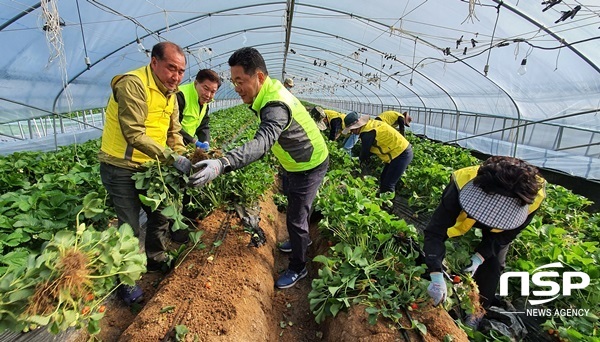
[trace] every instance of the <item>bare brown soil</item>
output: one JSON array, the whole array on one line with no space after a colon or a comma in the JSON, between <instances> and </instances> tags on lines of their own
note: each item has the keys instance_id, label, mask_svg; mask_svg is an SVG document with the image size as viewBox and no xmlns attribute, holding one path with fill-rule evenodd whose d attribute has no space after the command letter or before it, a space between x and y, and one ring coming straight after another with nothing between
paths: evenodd
<instances>
[{"instance_id":1,"label":"bare brown soil","mask_svg":"<svg viewBox=\"0 0 600 342\"><path fill-rule=\"evenodd\" d=\"M185 326L189 331L182 340L187 341L316 341L402 341L406 338L389 322L380 322L374 326L369 325L363 307L358 306L329 319L323 325L317 325L309 308L307 296L311 289L311 278L316 277L318 264L308 263L309 276L290 289L280 290L274 288L274 280L288 265L287 255L277 251L277 243L286 240L285 214L278 212L269 192L261 203L260 224L267 238L267 244L259 248L249 247L250 235L245 233L238 218L219 210L200 222L200 229L206 232L201 239L207 248L200 250L193 250L180 264L166 276L154 273L144 275L140 283L145 293L145 300L140 307L128 308L117 299L113 299L107 306L106 316L102 321L102 330L98 337L101 341L176 341L175 326ZM466 337L444 310L429 309L412 313L413 317L426 325L429 332L423 341L441 341L448 333L457 341L467 341ZM326 252L328 243L319 237L315 226L311 226L311 236L314 243L309 249L309 258ZM219 240L226 222L231 224L226 236L218 247L213 244ZM421 337L413 330L409 332L410 340L419 341ZM403 325L410 326L408 320Z\"/></svg>"}]
</instances>

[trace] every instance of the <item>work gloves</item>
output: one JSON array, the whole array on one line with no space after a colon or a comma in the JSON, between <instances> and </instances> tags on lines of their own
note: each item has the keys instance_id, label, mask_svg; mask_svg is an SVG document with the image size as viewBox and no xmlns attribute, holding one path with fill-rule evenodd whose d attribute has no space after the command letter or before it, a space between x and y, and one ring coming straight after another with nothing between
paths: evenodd
<instances>
[{"instance_id":1,"label":"work gloves","mask_svg":"<svg viewBox=\"0 0 600 342\"><path fill-rule=\"evenodd\" d=\"M433 300L434 307L445 301L447 294L447 289L446 284L444 280L443 274L440 272L430 272L431 281L427 289L428 293Z\"/></svg>"},{"instance_id":2,"label":"work gloves","mask_svg":"<svg viewBox=\"0 0 600 342\"><path fill-rule=\"evenodd\" d=\"M201 161L195 164L193 168L201 169L191 176L190 176L188 185L196 187L200 187L206 184L214 179L223 173L224 169L223 163L218 159L206 159L208 160Z\"/></svg>"},{"instance_id":3,"label":"work gloves","mask_svg":"<svg viewBox=\"0 0 600 342\"><path fill-rule=\"evenodd\" d=\"M469 273L473 277L475 273L479 266L483 263L485 259L478 253L476 253L471 256L471 261L470 265L466 267L463 271L465 273Z\"/></svg>"},{"instance_id":4,"label":"work gloves","mask_svg":"<svg viewBox=\"0 0 600 342\"><path fill-rule=\"evenodd\" d=\"M205 151L205 152L209 150L210 148L210 146L208 142L206 141L204 142L196 141L195 144L196 147L201 149Z\"/></svg>"},{"instance_id":5,"label":"work gloves","mask_svg":"<svg viewBox=\"0 0 600 342\"><path fill-rule=\"evenodd\" d=\"M173 164L173 165L176 169L184 174L189 174L192 165L190 161L190 160L185 157L177 155L174 156L175 160Z\"/></svg>"}]
</instances>

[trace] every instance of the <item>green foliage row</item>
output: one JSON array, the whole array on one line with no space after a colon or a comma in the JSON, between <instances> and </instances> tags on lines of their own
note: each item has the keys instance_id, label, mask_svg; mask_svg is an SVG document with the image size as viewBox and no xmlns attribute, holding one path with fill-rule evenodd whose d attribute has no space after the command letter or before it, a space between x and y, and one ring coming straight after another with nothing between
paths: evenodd
<instances>
[{"instance_id":1,"label":"green foliage row","mask_svg":"<svg viewBox=\"0 0 600 342\"><path fill-rule=\"evenodd\" d=\"M596 341L600 339L600 326L598 322L600 302L600 274L599 263L600 213L589 213L584 209L592 203L583 196L576 195L561 186L549 184L546 189L547 197L533 221L514 242L507 259L507 271L532 271L539 266L558 261L564 264L564 271L582 271L590 275L591 283L586 289L574 291L570 297L560 297L549 304L551 308L591 309L588 317L551 317L544 323L543 327L557 331L560 338L572 341ZM362 291L356 291L356 282L352 279L368 279L357 269L364 268L365 262L359 268L355 259L370 248L378 251L377 247L365 247L363 240L342 241L343 232L359 227L357 235L366 234L375 227L389 226L387 219L383 219L369 210L374 204L364 204L375 192L377 182L362 179L360 184L351 176L358 173L354 159L346 158L335 146L331 146L332 164L317 204L318 209L327 212L320 225L323 234L335 243L328 256L320 256L314 260L324 263L324 267L318 278L314 280L311 295L311 306L319 322L328 315L334 315L349 304L364 301L366 294ZM460 168L480 164L478 160L465 150L424 140L408 134L416 155L402 179L404 183L398 193L409 199L409 203L414 210L431 213L439 203L442 191L449 182L451 172ZM469 262L470 255L482 237L479 229L473 229L462 237L448 240L446 262L451 270L462 270ZM473 340L482 341L493 339L508 340L497 332L486 335L466 329ZM520 282L511 282L510 294L520 297ZM335 171L335 164L351 172ZM451 300L447 308L461 304ZM376 282L367 282L367 287L376 286ZM407 278L407 272L395 274ZM370 309L374 313L381 313L380 309ZM339 180L333 185L330 178ZM381 289L372 289L379 293ZM415 288L415 293L422 294Z\"/></svg>"},{"instance_id":2,"label":"green foliage row","mask_svg":"<svg viewBox=\"0 0 600 342\"><path fill-rule=\"evenodd\" d=\"M419 277L425 270L422 266L414 264L418 254L405 239L409 237L418 240L417 232L414 227L383 210L381 206L391 206L392 195L385 194L380 197L376 195L378 180L373 177L353 177L359 173L358 163L333 143L328 143L331 157L330 167L316 200L315 209L320 211L324 217L319 223L320 234L333 243L327 254L315 257L313 261L323 263L318 277L312 280L312 290L309 295L310 305L317 322L321 322L328 316L335 316L341 310L355 304L366 305L369 321L374 324L380 316L388 318L397 323L402 316L401 309L426 301L426 283ZM411 327L426 330L422 324L415 321Z\"/></svg>"},{"instance_id":3,"label":"green foliage row","mask_svg":"<svg viewBox=\"0 0 600 342\"><path fill-rule=\"evenodd\" d=\"M403 185L400 191L401 196L408 199L408 203L415 212L432 212L436 208L444 188L449 183L451 171L464 167L478 164L480 162L466 150L446 145L437 144L428 140L422 139L415 136L411 133L407 131L407 138L411 143L413 149L414 157L402 178Z\"/></svg>"},{"instance_id":4,"label":"green foliage row","mask_svg":"<svg viewBox=\"0 0 600 342\"><path fill-rule=\"evenodd\" d=\"M114 287L117 278L130 285L145 271L145 256L139 253L139 243L131 228L125 225L120 228L106 228L108 219L114 216L106 205L106 193L100 178L97 154L100 147L100 139L80 145L72 145L51 153L21 152L0 159L0 182L4 191L0 196L0 259L0 323L0 329L26 330L41 325L47 325L50 332L57 333L71 326L82 327L86 325L91 334L96 334L105 308L100 304ZM187 192L191 195L190 203L212 203L202 215L206 215L212 208L236 202L248 203L256 201L273 182L273 158L266 158L245 168L220 177L208 186L199 189L186 187L187 175L181 175L172 166L156 165L135 176L140 188L150 190L142 200L153 208L162 210L163 214L176 220L176 228L182 228L186 225L180 216L183 194ZM89 291L89 298L84 298L80 287L74 292L60 291L51 311L33 315L28 310L31 298L40 284L46 281L56 283L65 270L63 260L69 251L79 251L85 256L86 270L81 286ZM258 123L253 113L240 106L214 113L211 127L215 137L236 137L235 145L251 138ZM216 195L207 188L220 188L221 192ZM223 201L210 201L219 196ZM100 231L95 231L91 224L95 224ZM201 236L196 233L192 238Z\"/></svg>"},{"instance_id":5,"label":"green foliage row","mask_svg":"<svg viewBox=\"0 0 600 342\"><path fill-rule=\"evenodd\" d=\"M113 214L106 204L106 192L101 182L97 154L100 144L98 139L79 145L63 147L57 152L21 152L0 158L0 188L3 192L0 196L0 266L0 274L8 266L22 261L14 255L22 255L36 251L58 231L75 226L76 214L82 207L81 199L86 195L92 193L100 200L101 213L82 221L88 225L105 227L109 219Z\"/></svg>"}]
</instances>

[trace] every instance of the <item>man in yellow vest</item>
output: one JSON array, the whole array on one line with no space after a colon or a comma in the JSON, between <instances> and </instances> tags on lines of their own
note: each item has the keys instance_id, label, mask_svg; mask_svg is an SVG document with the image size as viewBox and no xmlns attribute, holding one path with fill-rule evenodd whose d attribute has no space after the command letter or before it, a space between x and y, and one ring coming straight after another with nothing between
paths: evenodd
<instances>
[{"instance_id":1,"label":"man in yellow vest","mask_svg":"<svg viewBox=\"0 0 600 342\"><path fill-rule=\"evenodd\" d=\"M152 212L149 207L142 205L132 175L143 170L142 163L157 159L162 162L171 163L182 173L189 173L192 165L188 159L178 154L186 151L180 132L181 128L175 94L185 71L185 58L183 50L172 42L161 42L152 48L150 64L135 70L114 77L111 82L112 91L106 111L106 123L103 131L101 149L99 153L101 179L113 203L120 224L128 223L138 236L140 228L139 215L142 208L148 216L145 244L145 249L148 260L148 269L161 266L168 259L165 252L170 232L168 219L158 211ZM137 286L120 286L119 293L128 305L142 299L142 290Z\"/></svg>"},{"instance_id":2,"label":"man in yellow vest","mask_svg":"<svg viewBox=\"0 0 600 342\"><path fill-rule=\"evenodd\" d=\"M394 111L384 111L375 118L375 120L379 120L384 122L395 128L405 137L405 126L410 128L410 122L412 121L412 117L407 112L401 113Z\"/></svg>"},{"instance_id":3,"label":"man in yellow vest","mask_svg":"<svg viewBox=\"0 0 600 342\"><path fill-rule=\"evenodd\" d=\"M362 146L359 158L362 166L366 167L369 162L371 153L375 154L386 164L380 176L380 193L391 192L395 192L395 188L398 181L413 158L413 153L411 145L400 133L384 122L370 119L368 115L361 115L355 112L351 112L346 115L344 122L346 127L343 132L345 134L351 132L360 136Z\"/></svg>"},{"instance_id":4,"label":"man in yellow vest","mask_svg":"<svg viewBox=\"0 0 600 342\"><path fill-rule=\"evenodd\" d=\"M490 307L495 300L495 292L499 283L500 276L505 265L506 255L510 244L525 227L530 223L545 197L545 181L541 176L537 168L524 161L516 158L500 156L489 157L481 166L468 167L453 172L449 185L444 190L441 202L436 209L425 231L424 248L425 260L431 279L428 291L436 306L444 301L447 294L446 284L444 280L442 263L446 250L444 243L447 238L463 235L473 227L481 228L482 232L482 239L471 258L471 262L463 271L472 275L479 288L481 304L485 308ZM468 316L465 323L476 329L482 317Z\"/></svg>"},{"instance_id":5,"label":"man in yellow vest","mask_svg":"<svg viewBox=\"0 0 600 342\"><path fill-rule=\"evenodd\" d=\"M209 69L202 69L197 74L194 82L181 85L177 94L177 98L179 109L179 117L182 127L181 133L185 144L195 144L196 147L208 151L210 148L210 132L209 127L210 117L208 113L209 109L209 103L212 102L217 91L221 85L221 80L217 73Z\"/></svg>"},{"instance_id":6,"label":"man in yellow vest","mask_svg":"<svg viewBox=\"0 0 600 342\"><path fill-rule=\"evenodd\" d=\"M193 166L202 169L190 177L190 184L194 186L202 186L223 173L241 168L263 157L269 149L273 152L287 173L288 190L286 195L288 200L286 222L290 240L280 246L281 251L291 252L289 267L278 279L275 286L282 289L292 287L299 280L306 277L307 248L310 243L308 219L314 198L327 170L329 161L326 143L317 126L299 100L286 90L280 81L270 78L262 55L255 48L245 47L234 52L228 61L231 71L231 80L239 96L258 116L260 124L254 138L243 145L228 152L222 158L205 160Z\"/></svg>"},{"instance_id":7,"label":"man in yellow vest","mask_svg":"<svg viewBox=\"0 0 600 342\"><path fill-rule=\"evenodd\" d=\"M310 112L311 115L316 122L318 127L322 131L329 129L329 133L328 137L330 141L336 141L342 134L342 132L345 127L344 120L347 115L333 110L323 110L320 106L315 106ZM344 149L350 156L352 148L358 140L358 135L350 134L346 139L343 146Z\"/></svg>"}]
</instances>

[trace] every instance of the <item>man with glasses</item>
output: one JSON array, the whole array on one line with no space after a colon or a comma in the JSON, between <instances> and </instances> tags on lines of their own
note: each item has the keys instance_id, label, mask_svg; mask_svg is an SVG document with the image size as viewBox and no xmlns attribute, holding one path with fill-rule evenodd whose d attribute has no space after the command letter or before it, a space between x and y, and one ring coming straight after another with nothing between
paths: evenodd
<instances>
[{"instance_id":1,"label":"man with glasses","mask_svg":"<svg viewBox=\"0 0 600 342\"><path fill-rule=\"evenodd\" d=\"M194 82L181 85L177 94L177 99L179 107L179 117L182 127L181 134L186 144L195 143L196 147L208 151L210 147L210 133L209 128L210 116L208 115L209 103L213 101L216 92L219 88L221 84L221 80L217 73L209 69L202 69L197 74Z\"/></svg>"},{"instance_id":2,"label":"man with glasses","mask_svg":"<svg viewBox=\"0 0 600 342\"><path fill-rule=\"evenodd\" d=\"M282 245L289 245L291 253L289 267L276 281L275 286L282 289L291 287L307 275L306 265L307 259L307 250L310 243L308 218L314 198L327 170L329 159L325 141L316 124L299 100L286 90L280 81L270 78L263 57L255 48L246 47L235 51L228 61L231 71L231 80L239 96L258 116L260 124L254 138L243 145L228 152L222 158L205 160L194 165L199 171L190 177L190 183L194 186L202 186L223 173L241 168L257 160L266 154L269 149L273 152L287 173L287 194L288 204L286 222L290 240Z\"/></svg>"}]
</instances>

